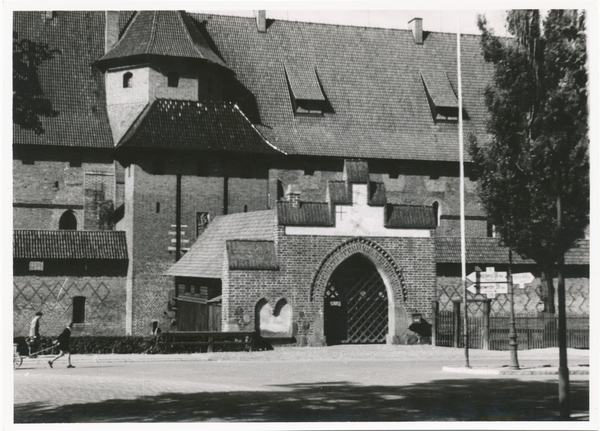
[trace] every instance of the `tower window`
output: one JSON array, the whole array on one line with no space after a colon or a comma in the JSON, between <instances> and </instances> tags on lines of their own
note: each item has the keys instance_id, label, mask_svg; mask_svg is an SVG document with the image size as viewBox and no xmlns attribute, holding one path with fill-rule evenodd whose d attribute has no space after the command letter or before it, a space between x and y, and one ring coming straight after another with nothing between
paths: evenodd
<instances>
[{"instance_id":1,"label":"tower window","mask_svg":"<svg viewBox=\"0 0 600 431\"><path fill-rule=\"evenodd\" d=\"M157 214L160 213L160 202L156 202L155 209L155 211Z\"/></svg>"},{"instance_id":2,"label":"tower window","mask_svg":"<svg viewBox=\"0 0 600 431\"><path fill-rule=\"evenodd\" d=\"M77 230L77 220L72 210L68 210L62 215L59 221L59 230Z\"/></svg>"},{"instance_id":3,"label":"tower window","mask_svg":"<svg viewBox=\"0 0 600 431\"><path fill-rule=\"evenodd\" d=\"M133 74L130 72L128 72L123 75L123 88L131 88L132 86L132 80Z\"/></svg>"},{"instance_id":4,"label":"tower window","mask_svg":"<svg viewBox=\"0 0 600 431\"><path fill-rule=\"evenodd\" d=\"M176 72L172 72L168 73L168 87L172 87L177 88L179 83L179 74Z\"/></svg>"},{"instance_id":5,"label":"tower window","mask_svg":"<svg viewBox=\"0 0 600 431\"><path fill-rule=\"evenodd\" d=\"M73 310L72 323L85 323L85 297L81 296L74 296L73 299Z\"/></svg>"}]
</instances>

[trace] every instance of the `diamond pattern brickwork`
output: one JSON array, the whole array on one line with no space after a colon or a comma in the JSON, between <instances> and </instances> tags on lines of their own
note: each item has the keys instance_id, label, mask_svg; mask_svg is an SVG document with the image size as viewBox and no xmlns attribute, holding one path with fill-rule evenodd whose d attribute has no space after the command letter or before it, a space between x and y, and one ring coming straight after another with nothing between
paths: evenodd
<instances>
[{"instance_id":1,"label":"diamond pattern brickwork","mask_svg":"<svg viewBox=\"0 0 600 431\"><path fill-rule=\"evenodd\" d=\"M124 321L125 315L125 279L116 277L14 277L13 284L13 330L14 336L28 336L30 321L38 310L44 314L40 329L42 336L55 336L59 334L67 323L71 322L73 315L73 297L82 296L86 298L85 305L85 323L75 325L73 335L124 335L125 331Z\"/></svg>"}]
</instances>

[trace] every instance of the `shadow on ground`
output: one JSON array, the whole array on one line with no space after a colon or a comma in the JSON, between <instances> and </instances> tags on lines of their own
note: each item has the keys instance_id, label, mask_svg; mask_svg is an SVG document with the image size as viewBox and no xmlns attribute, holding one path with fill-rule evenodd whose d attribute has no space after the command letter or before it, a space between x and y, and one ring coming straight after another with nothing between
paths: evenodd
<instances>
[{"instance_id":1,"label":"shadow on ground","mask_svg":"<svg viewBox=\"0 0 600 431\"><path fill-rule=\"evenodd\" d=\"M364 386L343 382L277 386L273 392L230 392L166 393L155 396L144 396L132 400L114 399L101 402L67 405L55 407L34 403L15 405L15 423L145 422L245 421L303 422L308 421L547 421L558 420L558 383L554 381L526 381L514 379L477 379L443 379L420 384L397 387L383 386ZM572 381L570 395L572 413L580 420L589 420L589 381Z\"/></svg>"}]
</instances>

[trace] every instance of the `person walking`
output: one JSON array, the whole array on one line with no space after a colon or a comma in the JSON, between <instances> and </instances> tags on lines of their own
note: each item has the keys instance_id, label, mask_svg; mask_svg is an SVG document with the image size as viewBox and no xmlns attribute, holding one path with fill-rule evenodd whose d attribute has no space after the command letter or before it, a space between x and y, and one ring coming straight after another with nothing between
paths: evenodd
<instances>
[{"instance_id":1,"label":"person walking","mask_svg":"<svg viewBox=\"0 0 600 431\"><path fill-rule=\"evenodd\" d=\"M35 316L32 320L30 327L29 336L27 340L28 347L29 351L29 355L33 357L38 357L34 353L38 350L40 343L40 321L43 315L42 311L38 311Z\"/></svg>"},{"instance_id":2,"label":"person walking","mask_svg":"<svg viewBox=\"0 0 600 431\"><path fill-rule=\"evenodd\" d=\"M68 364L67 368L76 368L71 364L70 341L72 323L69 323L63 331L53 343L57 345L60 351L60 353L48 362L50 368L53 368L53 363L61 357L67 354L68 356Z\"/></svg>"}]
</instances>

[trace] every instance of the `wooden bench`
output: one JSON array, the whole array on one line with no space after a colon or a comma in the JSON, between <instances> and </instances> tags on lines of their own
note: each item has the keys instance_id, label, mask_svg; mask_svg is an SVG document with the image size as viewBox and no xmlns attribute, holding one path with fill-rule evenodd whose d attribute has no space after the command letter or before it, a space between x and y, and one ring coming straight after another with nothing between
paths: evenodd
<instances>
[{"instance_id":1,"label":"wooden bench","mask_svg":"<svg viewBox=\"0 0 600 431\"><path fill-rule=\"evenodd\" d=\"M189 331L178 331L174 332L168 332L161 334L161 338L164 338L164 342L160 343L166 346L166 353L170 353L173 346L188 346L207 347L207 352L214 352L215 346L226 347L243 346L245 351L254 351L256 344L256 332L213 332L203 331L199 332Z\"/></svg>"}]
</instances>

